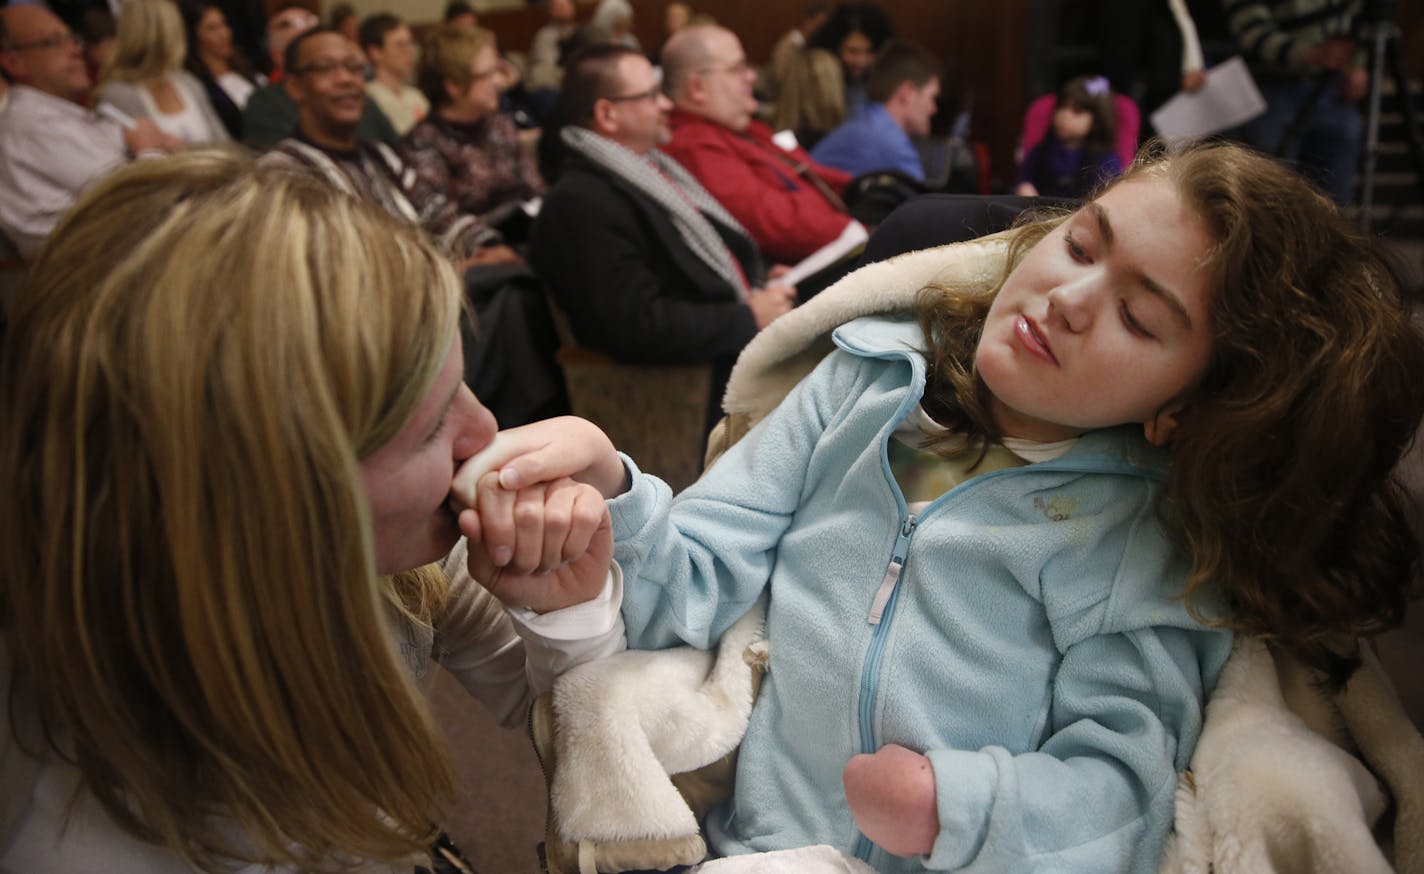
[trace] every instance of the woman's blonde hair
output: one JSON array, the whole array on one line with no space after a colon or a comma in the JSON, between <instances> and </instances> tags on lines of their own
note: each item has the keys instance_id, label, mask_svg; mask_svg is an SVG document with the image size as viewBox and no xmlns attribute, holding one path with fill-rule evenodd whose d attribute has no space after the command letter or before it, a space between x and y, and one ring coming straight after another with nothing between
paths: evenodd
<instances>
[{"instance_id":1,"label":"woman's blonde hair","mask_svg":"<svg viewBox=\"0 0 1424 874\"><path fill-rule=\"evenodd\" d=\"M116 39L112 55L99 74L100 81L145 82L182 69L187 52L187 43L182 16L173 0L125 0L118 15Z\"/></svg>"},{"instance_id":2,"label":"woman's blonde hair","mask_svg":"<svg viewBox=\"0 0 1424 874\"><path fill-rule=\"evenodd\" d=\"M460 288L452 266L415 230L317 181L228 154L201 152L131 165L96 186L57 227L11 306L10 332L0 356L0 623L17 670L9 692L34 698L54 747L76 760L87 786L120 825L209 869L235 858L320 870L363 859L400 860L424 846L453 782L438 731L393 642L391 601L398 593L405 613L429 620L444 582L428 569L379 580L359 461L386 443L415 412L451 347L460 314Z\"/></svg>"},{"instance_id":3,"label":"woman's blonde hair","mask_svg":"<svg viewBox=\"0 0 1424 874\"><path fill-rule=\"evenodd\" d=\"M1135 179L1166 178L1202 222L1210 238L1212 359L1171 444L1172 461L1162 511L1171 531L1194 564L1186 596L1221 595L1230 607L1229 626L1271 640L1340 683L1354 667L1354 639L1399 625L1417 580L1420 549L1392 471L1424 420L1424 396L1417 384L1424 367L1424 338L1411 323L1401 284L1374 244L1301 177L1274 160L1229 143L1205 143L1169 155L1151 143L1126 172L1103 189ZM996 435L973 357L992 296L972 297L930 288L921 297L920 318L928 343L932 377L925 404L937 419L975 435L977 448ZM1063 218L1022 226L1010 249L1006 273Z\"/></svg>"},{"instance_id":4,"label":"woman's blonde hair","mask_svg":"<svg viewBox=\"0 0 1424 874\"><path fill-rule=\"evenodd\" d=\"M486 47L495 47L497 43L493 32L484 28L462 28L445 25L434 30L427 38L422 48L417 73L417 86L433 106L440 107L451 103L446 88L447 82L461 89L467 88L473 81L471 66L476 55Z\"/></svg>"},{"instance_id":5,"label":"woman's blonde hair","mask_svg":"<svg viewBox=\"0 0 1424 874\"><path fill-rule=\"evenodd\" d=\"M785 74L774 105L772 123L778 129L790 129L799 135L828 133L845 121L844 87L840 61L833 53L822 49L808 48L797 53L794 59L786 65Z\"/></svg>"}]
</instances>

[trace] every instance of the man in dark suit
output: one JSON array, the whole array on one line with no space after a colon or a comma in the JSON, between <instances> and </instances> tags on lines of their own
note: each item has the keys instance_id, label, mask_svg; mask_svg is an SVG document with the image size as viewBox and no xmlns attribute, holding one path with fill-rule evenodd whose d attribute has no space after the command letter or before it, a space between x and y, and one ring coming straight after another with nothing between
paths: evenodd
<instances>
[{"instance_id":1,"label":"man in dark suit","mask_svg":"<svg viewBox=\"0 0 1424 874\"><path fill-rule=\"evenodd\" d=\"M622 47L599 45L584 50L568 62L562 95L564 162L559 181L546 197L530 238L529 262L548 283L579 342L625 363L714 363L713 405L719 401L727 373L740 350L758 331L795 304L795 290L789 286L768 281L760 252L750 236L683 167L657 150L668 138L667 116L672 104L661 91L656 73L643 55Z\"/></svg>"}]
</instances>

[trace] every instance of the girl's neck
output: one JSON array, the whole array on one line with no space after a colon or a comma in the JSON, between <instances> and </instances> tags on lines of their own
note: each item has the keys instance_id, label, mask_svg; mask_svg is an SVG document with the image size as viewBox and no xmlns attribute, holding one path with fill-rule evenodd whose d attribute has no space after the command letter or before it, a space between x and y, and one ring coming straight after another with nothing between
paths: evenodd
<instances>
[{"instance_id":1,"label":"girl's neck","mask_svg":"<svg viewBox=\"0 0 1424 874\"><path fill-rule=\"evenodd\" d=\"M1070 137L1066 138L1056 134L1055 131L1055 136L1064 147L1075 150L1082 148L1086 141L1087 137L1083 136Z\"/></svg>"}]
</instances>

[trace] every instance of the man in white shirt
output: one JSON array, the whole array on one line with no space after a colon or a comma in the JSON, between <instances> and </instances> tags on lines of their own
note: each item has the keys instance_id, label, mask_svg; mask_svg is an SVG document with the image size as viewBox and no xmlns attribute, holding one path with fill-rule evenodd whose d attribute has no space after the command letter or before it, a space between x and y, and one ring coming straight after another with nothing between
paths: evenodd
<instances>
[{"instance_id":1,"label":"man in white shirt","mask_svg":"<svg viewBox=\"0 0 1424 874\"><path fill-rule=\"evenodd\" d=\"M159 131L149 118L122 123L84 107L92 85L85 66L81 42L57 16L40 5L25 5L0 8L0 67L13 85L0 117L0 229L16 246L22 257L30 258L83 189L115 167L140 154L181 150L182 142Z\"/></svg>"},{"instance_id":2,"label":"man in white shirt","mask_svg":"<svg viewBox=\"0 0 1424 874\"><path fill-rule=\"evenodd\" d=\"M419 51L409 27L393 14L377 13L362 21L359 30L360 47L374 69L374 76L366 85L367 94L388 118L398 134L403 136L428 114L430 106L425 96L410 84L415 72Z\"/></svg>"}]
</instances>

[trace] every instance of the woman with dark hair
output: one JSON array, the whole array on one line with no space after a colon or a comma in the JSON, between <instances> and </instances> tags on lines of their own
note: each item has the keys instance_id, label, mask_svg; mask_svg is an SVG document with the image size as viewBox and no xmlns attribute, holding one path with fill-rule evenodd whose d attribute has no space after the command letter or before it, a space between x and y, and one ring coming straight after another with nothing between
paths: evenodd
<instances>
[{"instance_id":1,"label":"woman with dark hair","mask_svg":"<svg viewBox=\"0 0 1424 874\"><path fill-rule=\"evenodd\" d=\"M202 83L212 105L224 127L235 140L241 140L243 131L243 111L250 95L267 80L234 44L233 34L222 8L213 0L197 0L180 5L187 34L187 52L183 67Z\"/></svg>"},{"instance_id":2,"label":"woman with dark hair","mask_svg":"<svg viewBox=\"0 0 1424 874\"><path fill-rule=\"evenodd\" d=\"M828 20L811 38L809 43L810 47L826 49L837 55L841 63L845 85L845 110L848 117L853 115L866 100L866 84L877 52L882 44L894 34L888 16L878 4L871 2L840 3L832 12Z\"/></svg>"}]
</instances>

